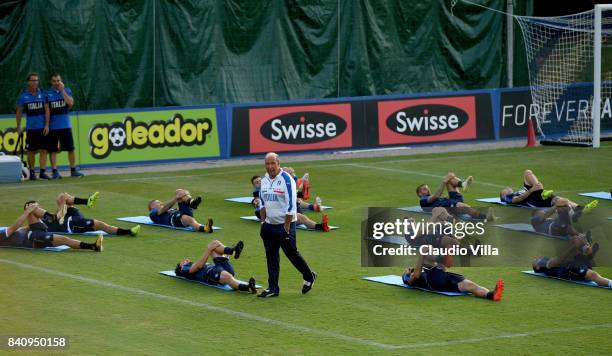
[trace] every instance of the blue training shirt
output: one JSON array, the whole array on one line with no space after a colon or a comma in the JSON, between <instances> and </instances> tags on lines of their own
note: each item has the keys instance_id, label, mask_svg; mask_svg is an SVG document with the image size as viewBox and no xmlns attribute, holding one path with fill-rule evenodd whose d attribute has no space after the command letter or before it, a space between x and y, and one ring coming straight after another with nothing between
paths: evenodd
<instances>
[{"instance_id":1,"label":"blue training shirt","mask_svg":"<svg viewBox=\"0 0 612 356\"><path fill-rule=\"evenodd\" d=\"M17 107L22 107L26 117L26 130L44 129L45 113L44 107L45 101L45 94L38 88L35 95L32 95L27 89L20 94L17 103Z\"/></svg>"},{"instance_id":2,"label":"blue training shirt","mask_svg":"<svg viewBox=\"0 0 612 356\"><path fill-rule=\"evenodd\" d=\"M64 129L71 128L71 125L69 112L69 108L64 99L62 93L54 88L47 90L46 99L49 104L50 109L51 113L50 120L50 130L59 129ZM66 93L70 96L73 96L71 91L69 88L65 88Z\"/></svg>"}]
</instances>

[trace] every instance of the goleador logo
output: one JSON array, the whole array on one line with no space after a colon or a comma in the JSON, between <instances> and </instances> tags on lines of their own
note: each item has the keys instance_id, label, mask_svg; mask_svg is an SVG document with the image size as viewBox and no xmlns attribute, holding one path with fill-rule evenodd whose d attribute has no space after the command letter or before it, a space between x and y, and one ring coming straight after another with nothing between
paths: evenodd
<instances>
[{"instance_id":1,"label":"goleador logo","mask_svg":"<svg viewBox=\"0 0 612 356\"><path fill-rule=\"evenodd\" d=\"M207 135L213 129L211 120L207 118L195 119L184 119L180 113L176 113L172 119L165 121L159 120L146 123L136 121L128 115L122 122L117 122L110 124L98 124L91 128L89 135L89 139L91 155L97 159L102 159L108 156L113 151L120 151L126 149L152 147L166 147L200 145L205 144Z\"/></svg>"}]
</instances>

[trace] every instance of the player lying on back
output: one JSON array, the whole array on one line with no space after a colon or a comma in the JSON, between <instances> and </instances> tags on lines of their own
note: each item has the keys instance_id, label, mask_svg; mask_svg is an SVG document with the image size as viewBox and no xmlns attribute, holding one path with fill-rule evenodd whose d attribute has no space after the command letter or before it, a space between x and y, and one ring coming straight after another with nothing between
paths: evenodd
<instances>
[{"instance_id":1,"label":"player lying on back","mask_svg":"<svg viewBox=\"0 0 612 356\"><path fill-rule=\"evenodd\" d=\"M77 198L65 192L59 194L56 201L57 205L57 209L56 214L50 214L40 206L32 212L48 226L49 231L55 232L74 233L82 233L100 230L110 234L136 236L140 230L140 225L136 225L129 229L125 229L110 225L100 220L87 218L83 214L75 205L85 205L92 208L99 197L99 193L96 192L87 198Z\"/></svg>"},{"instance_id":2,"label":"player lying on back","mask_svg":"<svg viewBox=\"0 0 612 356\"><path fill-rule=\"evenodd\" d=\"M572 238L567 252L563 255L551 258L545 257L540 257L535 259L532 264L534 272L539 273L543 273L549 276L574 281L592 281L601 286L612 288L612 280L603 277L593 269L593 260L595 255L599 249L599 243L592 243L590 236L586 235Z\"/></svg>"},{"instance_id":3,"label":"player lying on back","mask_svg":"<svg viewBox=\"0 0 612 356\"><path fill-rule=\"evenodd\" d=\"M57 234L48 232L47 227L35 213L33 212L39 208L38 204L33 201L27 201L24 206L24 212L16 221L5 230L0 232L0 246L22 247L29 248L41 248L66 245L73 249L86 249L101 252L103 251L103 236L99 236L94 243L88 243ZM27 228L21 227L26 221L29 223Z\"/></svg>"},{"instance_id":4,"label":"player lying on back","mask_svg":"<svg viewBox=\"0 0 612 356\"><path fill-rule=\"evenodd\" d=\"M587 212L592 209L588 207L582 210L577 206L567 199L559 197L554 197L552 207L534 210L532 214L531 223L535 231L553 236L566 237L577 237L583 235L573 227L572 223L577 221L583 212Z\"/></svg>"},{"instance_id":5,"label":"player lying on back","mask_svg":"<svg viewBox=\"0 0 612 356\"><path fill-rule=\"evenodd\" d=\"M409 245L413 247L418 248L423 245L430 245L435 248L449 248L454 245L460 245L460 242L453 236L445 235L441 229L435 229L434 231L430 231L426 234L422 234L423 231L419 230L412 234L405 237ZM447 212L445 208L440 207L432 208L432 215L430 219L428 219L427 223L432 224L449 222L453 222L453 217ZM436 262L450 268L452 264L452 256L448 255L444 256L437 256ZM408 219L414 221L414 219L410 218Z\"/></svg>"},{"instance_id":6,"label":"player lying on back","mask_svg":"<svg viewBox=\"0 0 612 356\"><path fill-rule=\"evenodd\" d=\"M553 206L555 196L552 190L545 190L543 185L532 171L527 169L523 173L523 188L515 192L511 187L504 188L500 193L500 201L510 204L519 205L535 208L547 208ZM568 201L570 207L577 211L583 209L583 207L572 201ZM595 200L584 206L588 209L591 209L597 206L598 202L599 201Z\"/></svg>"},{"instance_id":7,"label":"player lying on back","mask_svg":"<svg viewBox=\"0 0 612 356\"><path fill-rule=\"evenodd\" d=\"M192 227L194 231L204 232L209 233L213 233L213 220L209 217L207 224L203 225L194 218L193 210L197 209L202 201L201 197L192 198L188 190L178 188L175 192L173 198L164 204L158 200L151 200L148 205L150 219L156 224L177 227ZM171 208L178 203L178 208Z\"/></svg>"},{"instance_id":8,"label":"player lying on back","mask_svg":"<svg viewBox=\"0 0 612 356\"><path fill-rule=\"evenodd\" d=\"M187 258L176 265L175 274L179 276L213 285L220 284L228 284L233 290L245 291L254 294L257 292L255 279L251 277L248 284L242 283L234 278L235 274L233 266L229 261L228 255L233 255L235 260L239 258L243 249L244 245L243 241L239 241L234 247L229 247L225 246L218 240L211 241L200 259L194 262ZM212 263L207 263L208 259L212 257Z\"/></svg>"},{"instance_id":9,"label":"player lying on back","mask_svg":"<svg viewBox=\"0 0 612 356\"><path fill-rule=\"evenodd\" d=\"M476 297L485 298L494 301L501 301L504 288L503 280L499 279L493 291L491 291L467 279L462 275L454 273L448 272L445 266L439 264L430 256L425 256L419 255L416 266L405 270L402 278L404 283L408 285L434 291L445 292L467 292L471 293Z\"/></svg>"},{"instance_id":10,"label":"player lying on back","mask_svg":"<svg viewBox=\"0 0 612 356\"><path fill-rule=\"evenodd\" d=\"M463 195L459 191L460 187L465 192L473 181L473 177L469 176L464 180L462 180L450 171L443 179L436 191L432 193L428 185L423 183L416 188L416 193L419 198L419 202L422 209L429 212L435 207L452 208L452 213L457 216L465 214L469 215L472 219L487 220L494 220L493 209L489 208L486 215L464 203ZM446 189L448 196L446 197L441 196Z\"/></svg>"},{"instance_id":11,"label":"player lying on back","mask_svg":"<svg viewBox=\"0 0 612 356\"><path fill-rule=\"evenodd\" d=\"M291 167L283 167L283 170L290 174L294 179L296 183L297 195L298 199L303 199L304 201L308 201L310 196L309 194L310 190L310 178L309 173L305 173L301 179L296 175L295 170Z\"/></svg>"}]
</instances>

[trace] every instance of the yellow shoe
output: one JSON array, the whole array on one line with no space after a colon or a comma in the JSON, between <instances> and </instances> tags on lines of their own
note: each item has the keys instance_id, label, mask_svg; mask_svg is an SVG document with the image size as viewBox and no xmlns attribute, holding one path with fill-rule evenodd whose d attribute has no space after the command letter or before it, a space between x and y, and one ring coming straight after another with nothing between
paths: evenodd
<instances>
[{"instance_id":1,"label":"yellow shoe","mask_svg":"<svg viewBox=\"0 0 612 356\"><path fill-rule=\"evenodd\" d=\"M101 233L96 240L94 250L97 252L103 252L103 241L104 237Z\"/></svg>"},{"instance_id":2,"label":"yellow shoe","mask_svg":"<svg viewBox=\"0 0 612 356\"><path fill-rule=\"evenodd\" d=\"M136 236L139 232L141 228L140 224L135 226L130 229L131 236Z\"/></svg>"},{"instance_id":3,"label":"yellow shoe","mask_svg":"<svg viewBox=\"0 0 612 356\"><path fill-rule=\"evenodd\" d=\"M99 192L95 192L90 196L89 197L87 203L87 207L89 208L93 208L100 195L100 193Z\"/></svg>"}]
</instances>

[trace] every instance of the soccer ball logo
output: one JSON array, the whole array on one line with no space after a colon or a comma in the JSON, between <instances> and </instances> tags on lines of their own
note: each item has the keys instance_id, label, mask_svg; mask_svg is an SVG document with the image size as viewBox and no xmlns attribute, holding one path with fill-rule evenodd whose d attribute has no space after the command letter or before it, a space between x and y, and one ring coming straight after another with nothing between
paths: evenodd
<instances>
[{"instance_id":1,"label":"soccer ball logo","mask_svg":"<svg viewBox=\"0 0 612 356\"><path fill-rule=\"evenodd\" d=\"M110 130L109 135L109 139L113 147L121 147L124 143L126 138L126 134L124 129L121 127L115 127Z\"/></svg>"}]
</instances>

